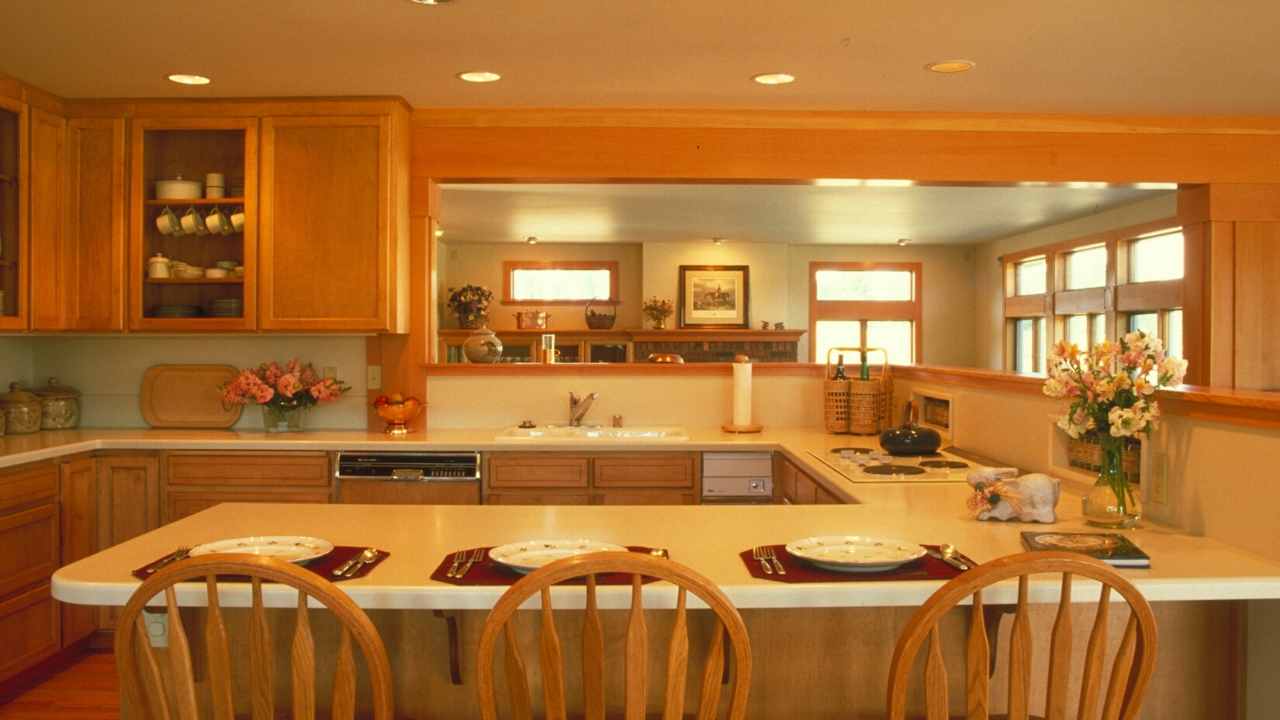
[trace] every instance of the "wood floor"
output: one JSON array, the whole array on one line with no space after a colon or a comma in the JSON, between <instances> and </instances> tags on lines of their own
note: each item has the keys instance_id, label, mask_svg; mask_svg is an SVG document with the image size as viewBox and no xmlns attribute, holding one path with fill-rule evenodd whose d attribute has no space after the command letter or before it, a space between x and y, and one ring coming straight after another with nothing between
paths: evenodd
<instances>
[{"instance_id":1,"label":"wood floor","mask_svg":"<svg viewBox=\"0 0 1280 720\"><path fill-rule=\"evenodd\" d=\"M115 720L119 718L118 683L113 654L109 652L94 652L85 655L70 666L6 704L0 704L0 720L48 720L53 717L62 720Z\"/></svg>"}]
</instances>

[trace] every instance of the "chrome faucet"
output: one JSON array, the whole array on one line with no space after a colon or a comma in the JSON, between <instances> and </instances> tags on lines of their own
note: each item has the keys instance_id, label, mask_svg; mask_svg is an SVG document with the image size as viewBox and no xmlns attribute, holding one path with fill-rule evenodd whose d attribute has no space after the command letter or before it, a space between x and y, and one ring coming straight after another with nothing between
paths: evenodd
<instances>
[{"instance_id":1,"label":"chrome faucet","mask_svg":"<svg viewBox=\"0 0 1280 720\"><path fill-rule=\"evenodd\" d=\"M570 391L569 400L569 425L576 427L582 425L582 419L589 410L594 400L598 398L598 394L593 392L589 394L585 397L581 398L574 393Z\"/></svg>"}]
</instances>

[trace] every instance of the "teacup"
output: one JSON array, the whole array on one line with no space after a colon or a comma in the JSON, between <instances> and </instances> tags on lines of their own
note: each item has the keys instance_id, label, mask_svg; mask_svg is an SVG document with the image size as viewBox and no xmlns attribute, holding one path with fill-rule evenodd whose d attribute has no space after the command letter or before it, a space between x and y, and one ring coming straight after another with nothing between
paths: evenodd
<instances>
[{"instance_id":1,"label":"teacup","mask_svg":"<svg viewBox=\"0 0 1280 720\"><path fill-rule=\"evenodd\" d=\"M243 208L237 208L229 217L234 233L243 231L245 223L245 212Z\"/></svg>"},{"instance_id":2,"label":"teacup","mask_svg":"<svg viewBox=\"0 0 1280 720\"><path fill-rule=\"evenodd\" d=\"M175 213L168 207L164 207L160 214L157 216L155 221L157 229L164 235L180 235L184 232L179 219Z\"/></svg>"},{"instance_id":3,"label":"teacup","mask_svg":"<svg viewBox=\"0 0 1280 720\"><path fill-rule=\"evenodd\" d=\"M215 207L206 217L204 221L205 225L210 233L214 234L229 235L233 231L231 222L225 213L219 208Z\"/></svg>"},{"instance_id":4,"label":"teacup","mask_svg":"<svg viewBox=\"0 0 1280 720\"><path fill-rule=\"evenodd\" d=\"M207 235L209 232L205 224L204 218L202 218L194 206L191 206L181 218L181 225L183 230L186 234L197 235Z\"/></svg>"}]
</instances>

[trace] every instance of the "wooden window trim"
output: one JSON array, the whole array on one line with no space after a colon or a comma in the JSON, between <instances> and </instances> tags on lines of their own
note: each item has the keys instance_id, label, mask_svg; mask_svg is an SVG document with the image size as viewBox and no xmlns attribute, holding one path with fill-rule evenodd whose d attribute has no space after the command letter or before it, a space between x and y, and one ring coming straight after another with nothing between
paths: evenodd
<instances>
[{"instance_id":1,"label":"wooden window trim","mask_svg":"<svg viewBox=\"0 0 1280 720\"><path fill-rule=\"evenodd\" d=\"M911 321L913 325L913 361L919 365L923 357L923 331L922 314L923 262L867 262L811 261L809 265L809 362L825 362L825 358L816 358L816 327L819 320L863 321L860 330L860 345L866 347L866 321ZM818 301L816 275L821 270L865 271L874 270L894 270L911 272L913 277L912 301Z\"/></svg>"},{"instance_id":2,"label":"wooden window trim","mask_svg":"<svg viewBox=\"0 0 1280 720\"><path fill-rule=\"evenodd\" d=\"M599 260L601 261L503 261L503 283L502 304L514 306L544 306L557 305L570 306L575 305L584 306L590 303L617 304L621 302L619 292L619 263L615 261ZM519 300L512 297L511 279L514 271L531 269L552 270L607 270L610 274L610 296L608 300L574 300L570 299L552 300Z\"/></svg>"}]
</instances>

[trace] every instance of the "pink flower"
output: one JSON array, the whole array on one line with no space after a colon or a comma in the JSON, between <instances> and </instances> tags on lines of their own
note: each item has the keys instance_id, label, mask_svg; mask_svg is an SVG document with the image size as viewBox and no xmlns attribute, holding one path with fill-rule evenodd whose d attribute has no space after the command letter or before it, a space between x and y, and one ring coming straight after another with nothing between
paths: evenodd
<instances>
[{"instance_id":1,"label":"pink flower","mask_svg":"<svg viewBox=\"0 0 1280 720\"><path fill-rule=\"evenodd\" d=\"M256 390L254 398L257 403L262 404L266 404L274 397L275 393L270 387L264 384L260 384L259 388Z\"/></svg>"},{"instance_id":2,"label":"pink flower","mask_svg":"<svg viewBox=\"0 0 1280 720\"><path fill-rule=\"evenodd\" d=\"M287 397L291 397L303 389L302 385L295 373L290 372L283 375L276 381L275 386L280 395Z\"/></svg>"}]
</instances>

